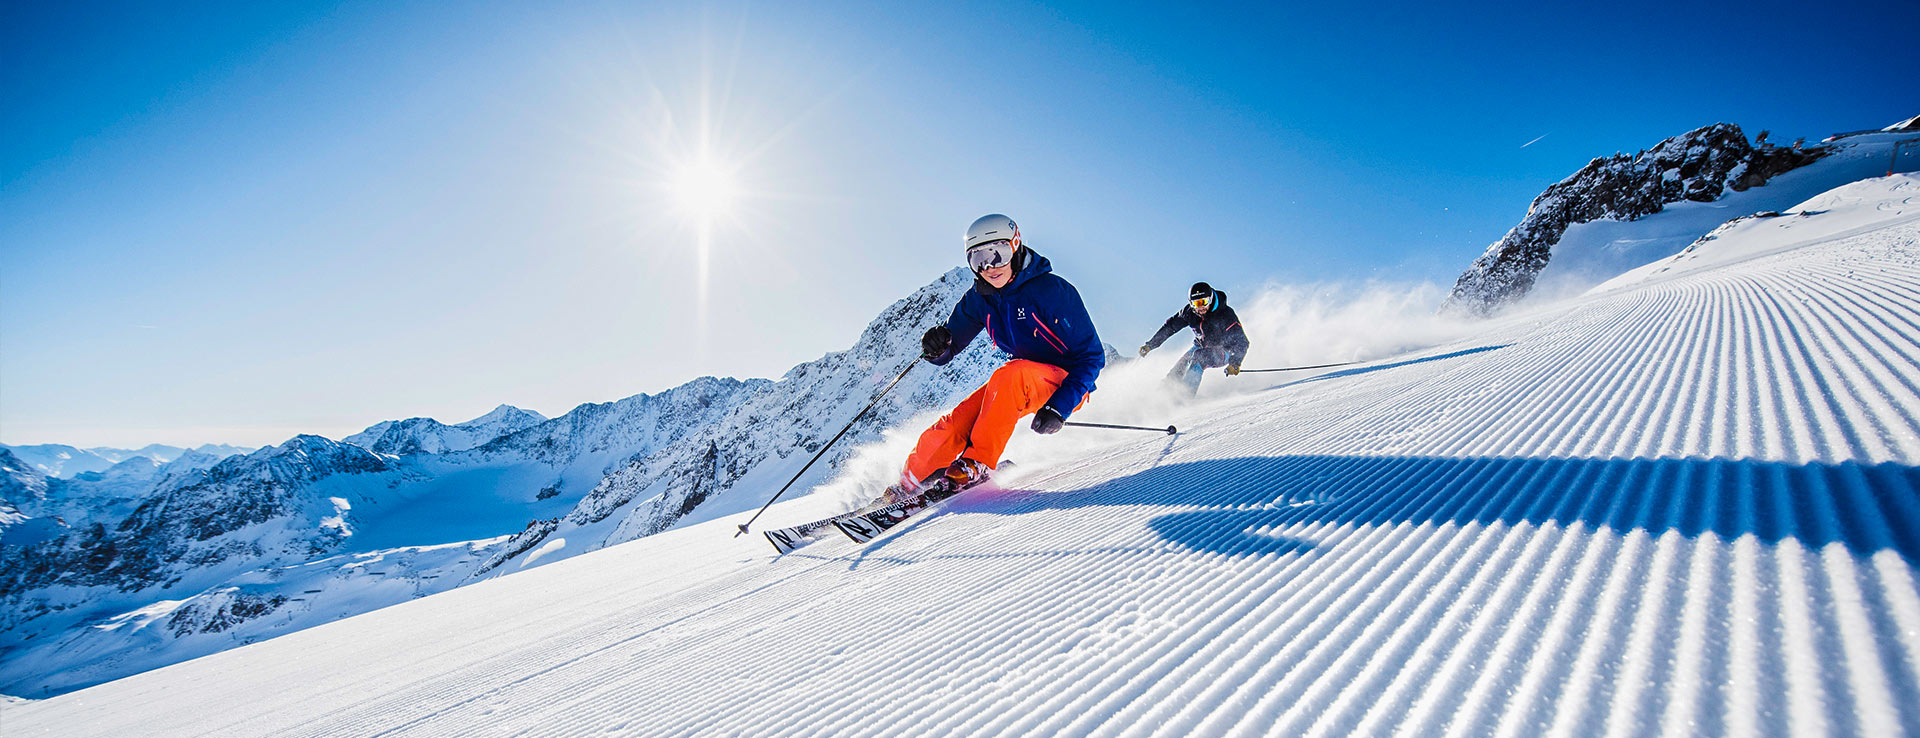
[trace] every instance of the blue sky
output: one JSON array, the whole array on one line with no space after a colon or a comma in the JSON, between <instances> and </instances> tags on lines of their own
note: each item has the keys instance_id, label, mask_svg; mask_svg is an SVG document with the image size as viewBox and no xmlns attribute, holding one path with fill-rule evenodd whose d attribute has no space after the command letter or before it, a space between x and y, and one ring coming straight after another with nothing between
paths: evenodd
<instances>
[{"instance_id":1,"label":"blue sky","mask_svg":"<svg viewBox=\"0 0 1920 738\"><path fill-rule=\"evenodd\" d=\"M382 419L424 415L459 422L505 402L549 413L669 387L701 375L768 376L847 345L882 307L960 263L959 233L979 213L1008 212L1085 296L1104 339L1124 349L1144 340L1198 278L1243 295L1270 283L1445 283L1520 218L1532 197L1588 161L1722 120L1784 139L1883 126L1920 112L1908 45L1920 12L1912 3L1804 4L1310 4L1194 9L993 3L374 3L6 5L0 18L0 442L138 446L149 442L266 444L306 431L338 437ZM675 172L703 144L743 191L711 229L703 291L698 227L675 202Z\"/></svg>"}]
</instances>

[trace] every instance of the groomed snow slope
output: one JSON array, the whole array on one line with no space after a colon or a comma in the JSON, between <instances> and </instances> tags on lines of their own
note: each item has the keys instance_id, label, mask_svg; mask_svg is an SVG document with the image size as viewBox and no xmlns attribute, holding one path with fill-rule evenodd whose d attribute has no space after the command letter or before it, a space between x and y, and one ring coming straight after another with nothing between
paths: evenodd
<instances>
[{"instance_id":1,"label":"groomed snow slope","mask_svg":"<svg viewBox=\"0 0 1920 738\"><path fill-rule=\"evenodd\" d=\"M827 539L778 559L759 537L729 538L735 516L6 711L6 735L1349 735L1891 735L1920 733L1920 469L1920 235L1911 176L1884 179L1886 208L1857 209L1845 236L1603 293L1499 322L1456 344L1215 400L1178 419L1182 435L1133 438L964 496L864 547ZM1738 246L1737 231L1699 248Z\"/></svg>"}]
</instances>

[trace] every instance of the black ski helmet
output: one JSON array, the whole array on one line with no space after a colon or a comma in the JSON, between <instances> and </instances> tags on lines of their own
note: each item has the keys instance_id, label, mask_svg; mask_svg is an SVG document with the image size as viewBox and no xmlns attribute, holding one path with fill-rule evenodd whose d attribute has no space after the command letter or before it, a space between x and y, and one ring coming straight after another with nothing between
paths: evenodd
<instances>
[{"instance_id":1,"label":"black ski helmet","mask_svg":"<svg viewBox=\"0 0 1920 738\"><path fill-rule=\"evenodd\" d=\"M1190 300L1211 299L1215 292L1207 282L1195 282L1190 291Z\"/></svg>"}]
</instances>

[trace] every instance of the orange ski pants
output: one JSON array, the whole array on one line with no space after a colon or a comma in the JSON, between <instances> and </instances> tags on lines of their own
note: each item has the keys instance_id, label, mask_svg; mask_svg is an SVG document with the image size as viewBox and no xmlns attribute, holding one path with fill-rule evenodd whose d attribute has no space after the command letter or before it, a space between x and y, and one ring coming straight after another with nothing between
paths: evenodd
<instances>
[{"instance_id":1,"label":"orange ski pants","mask_svg":"<svg viewBox=\"0 0 1920 738\"><path fill-rule=\"evenodd\" d=\"M944 468L961 455L995 468L1019 419L1036 412L1050 399L1067 375L1067 369L1029 360L1015 359L996 370L986 384L971 394L921 435L905 466L904 473L916 482Z\"/></svg>"}]
</instances>

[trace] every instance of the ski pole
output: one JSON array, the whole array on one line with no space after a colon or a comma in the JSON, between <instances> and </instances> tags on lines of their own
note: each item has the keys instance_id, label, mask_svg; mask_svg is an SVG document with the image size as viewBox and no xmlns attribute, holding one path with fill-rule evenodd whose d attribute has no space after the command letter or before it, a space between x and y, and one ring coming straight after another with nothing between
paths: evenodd
<instances>
[{"instance_id":1,"label":"ski pole","mask_svg":"<svg viewBox=\"0 0 1920 738\"><path fill-rule=\"evenodd\" d=\"M1093 423L1068 421L1063 424L1069 426L1149 431L1158 432L1163 432L1170 435L1176 434L1177 430L1175 426L1170 425L1163 429L1159 428L1136 426Z\"/></svg>"},{"instance_id":2,"label":"ski pole","mask_svg":"<svg viewBox=\"0 0 1920 738\"><path fill-rule=\"evenodd\" d=\"M1360 361L1345 362L1319 365L1286 367L1262 369L1241 369L1239 373L1281 372L1334 367L1351 365L1361 363Z\"/></svg>"},{"instance_id":3,"label":"ski pole","mask_svg":"<svg viewBox=\"0 0 1920 738\"><path fill-rule=\"evenodd\" d=\"M776 500L788 490L826 451L852 428L855 423L896 385L901 381L914 366L918 364L917 358L906 366L893 382L888 385L837 434L821 448L810 461L751 518L745 523L739 525L735 537L747 532L750 525Z\"/></svg>"}]
</instances>

